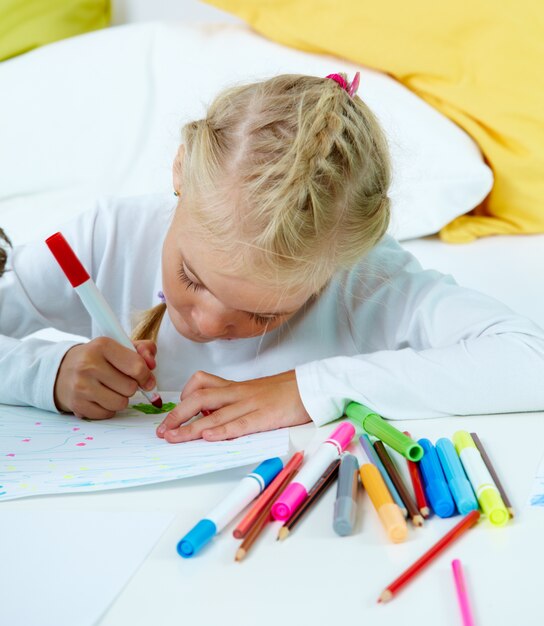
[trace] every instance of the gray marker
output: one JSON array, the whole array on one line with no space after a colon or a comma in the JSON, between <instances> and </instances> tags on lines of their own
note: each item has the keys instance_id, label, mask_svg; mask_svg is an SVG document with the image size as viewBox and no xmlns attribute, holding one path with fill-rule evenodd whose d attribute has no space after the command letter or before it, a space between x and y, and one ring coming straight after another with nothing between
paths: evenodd
<instances>
[{"instance_id":1,"label":"gray marker","mask_svg":"<svg viewBox=\"0 0 544 626\"><path fill-rule=\"evenodd\" d=\"M351 534L355 523L356 513L356 504L358 484L358 477L359 464L356 457L346 452L342 457L339 473L336 499L334 507L333 528L336 533L341 536L347 536Z\"/></svg>"}]
</instances>

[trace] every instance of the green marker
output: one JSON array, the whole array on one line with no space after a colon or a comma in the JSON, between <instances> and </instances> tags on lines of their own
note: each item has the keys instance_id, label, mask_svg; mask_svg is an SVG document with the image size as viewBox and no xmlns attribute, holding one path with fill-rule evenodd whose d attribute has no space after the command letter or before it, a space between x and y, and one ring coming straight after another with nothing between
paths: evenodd
<instances>
[{"instance_id":1,"label":"green marker","mask_svg":"<svg viewBox=\"0 0 544 626\"><path fill-rule=\"evenodd\" d=\"M470 434L466 431L458 431L452 437L454 445L483 512L494 526L503 526L509 519L510 515L490 474Z\"/></svg>"},{"instance_id":2,"label":"green marker","mask_svg":"<svg viewBox=\"0 0 544 626\"><path fill-rule=\"evenodd\" d=\"M422 457L424 453L423 448L415 441L394 427L380 416L365 406L356 402L352 402L346 406L345 414L352 419L356 420L364 429L367 433L375 436L411 461L419 461Z\"/></svg>"}]
</instances>

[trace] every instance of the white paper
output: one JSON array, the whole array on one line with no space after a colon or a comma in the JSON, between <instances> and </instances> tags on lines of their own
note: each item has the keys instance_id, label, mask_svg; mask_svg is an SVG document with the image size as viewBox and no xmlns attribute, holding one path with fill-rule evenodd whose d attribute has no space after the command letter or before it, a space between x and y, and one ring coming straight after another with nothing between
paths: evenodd
<instances>
[{"instance_id":1,"label":"white paper","mask_svg":"<svg viewBox=\"0 0 544 626\"><path fill-rule=\"evenodd\" d=\"M173 519L173 514L160 512L24 511L2 510L0 517L0 585L1 591L0 624L14 626L89 626L97 622L144 560Z\"/></svg>"},{"instance_id":2,"label":"white paper","mask_svg":"<svg viewBox=\"0 0 544 626\"><path fill-rule=\"evenodd\" d=\"M229 441L215 442L197 441L175 444L168 443L156 436L155 430L166 414L147 415L130 408L109 420L83 420L70 415L60 415L34 408L0 405L0 501L35 495L95 491L162 482L259 462L267 458L286 455L289 447L288 428L250 435ZM135 397L131 404L141 402L141 398ZM163 401L169 401L168 394L163 394ZM171 394L173 401L180 396Z\"/></svg>"},{"instance_id":3,"label":"white paper","mask_svg":"<svg viewBox=\"0 0 544 626\"><path fill-rule=\"evenodd\" d=\"M544 456L541 460L534 479L532 491L530 497L530 504L534 506L544 506Z\"/></svg>"}]
</instances>

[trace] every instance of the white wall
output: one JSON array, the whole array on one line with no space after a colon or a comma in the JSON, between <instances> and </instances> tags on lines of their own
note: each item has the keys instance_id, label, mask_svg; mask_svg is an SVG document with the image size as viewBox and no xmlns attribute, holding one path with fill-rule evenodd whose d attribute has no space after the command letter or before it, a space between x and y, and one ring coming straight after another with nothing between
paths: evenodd
<instances>
[{"instance_id":1,"label":"white wall","mask_svg":"<svg viewBox=\"0 0 544 626\"><path fill-rule=\"evenodd\" d=\"M197 0L112 0L112 23L117 24L161 20L184 20L214 22L221 22L240 23L238 18Z\"/></svg>"}]
</instances>

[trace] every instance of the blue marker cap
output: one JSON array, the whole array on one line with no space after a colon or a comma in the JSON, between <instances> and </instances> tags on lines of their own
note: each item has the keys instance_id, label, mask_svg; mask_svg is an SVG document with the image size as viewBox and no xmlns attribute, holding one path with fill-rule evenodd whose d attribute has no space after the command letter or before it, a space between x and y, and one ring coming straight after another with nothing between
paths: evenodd
<instances>
[{"instance_id":1,"label":"blue marker cap","mask_svg":"<svg viewBox=\"0 0 544 626\"><path fill-rule=\"evenodd\" d=\"M454 445L450 439L442 438L436 442L436 451L453 497L459 511L462 515L466 515L471 511L479 508L479 506L471 485L466 475Z\"/></svg>"},{"instance_id":2,"label":"blue marker cap","mask_svg":"<svg viewBox=\"0 0 544 626\"><path fill-rule=\"evenodd\" d=\"M271 482L283 468L283 461L278 457L274 457L264 461L259 465L248 475L256 479L261 486L261 491L268 486Z\"/></svg>"},{"instance_id":3,"label":"blue marker cap","mask_svg":"<svg viewBox=\"0 0 544 626\"><path fill-rule=\"evenodd\" d=\"M216 535L216 526L210 519L202 519L177 543L177 551L180 556L184 558L188 558L193 556Z\"/></svg>"},{"instance_id":4,"label":"blue marker cap","mask_svg":"<svg viewBox=\"0 0 544 626\"><path fill-rule=\"evenodd\" d=\"M455 512L455 505L447 483L435 448L431 442L427 439L423 438L418 440L424 451L424 455L419 462L419 466L423 479L425 491L429 499L433 511L440 517L444 518L452 516Z\"/></svg>"}]
</instances>

